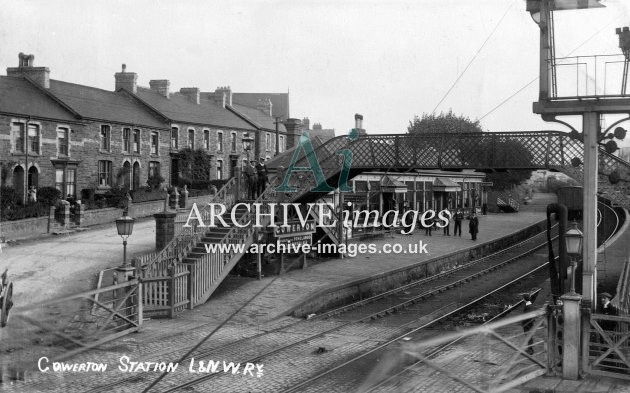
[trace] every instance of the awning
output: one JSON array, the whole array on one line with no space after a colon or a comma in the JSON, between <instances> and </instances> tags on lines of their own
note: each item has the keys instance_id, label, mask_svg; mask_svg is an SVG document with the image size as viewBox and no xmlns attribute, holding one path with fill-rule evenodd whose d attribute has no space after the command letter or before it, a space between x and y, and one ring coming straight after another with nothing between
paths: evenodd
<instances>
[{"instance_id":1,"label":"awning","mask_svg":"<svg viewBox=\"0 0 630 393\"><path fill-rule=\"evenodd\" d=\"M436 178L433 183L433 191L442 192L457 192L461 191L461 186L457 183L448 178Z\"/></svg>"},{"instance_id":2,"label":"awning","mask_svg":"<svg viewBox=\"0 0 630 393\"><path fill-rule=\"evenodd\" d=\"M390 178L389 176L386 176L382 179L380 187L382 192L405 193L408 191L406 184Z\"/></svg>"}]
</instances>

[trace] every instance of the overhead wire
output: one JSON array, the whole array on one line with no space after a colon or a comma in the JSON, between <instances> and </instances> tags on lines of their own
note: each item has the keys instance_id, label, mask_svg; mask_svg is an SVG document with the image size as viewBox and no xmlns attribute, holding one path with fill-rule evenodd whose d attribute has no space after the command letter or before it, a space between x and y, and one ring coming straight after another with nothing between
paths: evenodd
<instances>
[{"instance_id":1,"label":"overhead wire","mask_svg":"<svg viewBox=\"0 0 630 393\"><path fill-rule=\"evenodd\" d=\"M432 114L434 114L437 109L440 105L446 98L454 88L458 82L466 72L472 64L486 44L489 40L494 34L503 20L514 5L514 3L511 3L497 23L481 45L478 49L475 54L468 63L464 69L458 76L447 91L442 97L433 109Z\"/></svg>"},{"instance_id":2,"label":"overhead wire","mask_svg":"<svg viewBox=\"0 0 630 393\"><path fill-rule=\"evenodd\" d=\"M524 90L528 87L533 83L539 79L539 76L536 77L520 88L515 92L505 99L498 104L489 111L485 113L482 117L478 119L480 121L498 109L519 93ZM614 22L621 18L624 15L618 15L607 23L602 27L573 49L565 56L562 57L567 57L571 55L591 40Z\"/></svg>"}]
</instances>

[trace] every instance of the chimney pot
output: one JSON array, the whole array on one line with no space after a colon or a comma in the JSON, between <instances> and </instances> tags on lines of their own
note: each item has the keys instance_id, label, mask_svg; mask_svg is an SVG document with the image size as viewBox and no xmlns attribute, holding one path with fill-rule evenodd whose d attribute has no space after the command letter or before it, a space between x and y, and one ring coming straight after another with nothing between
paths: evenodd
<instances>
[{"instance_id":1,"label":"chimney pot","mask_svg":"<svg viewBox=\"0 0 630 393\"><path fill-rule=\"evenodd\" d=\"M355 113L355 127L357 130L361 130L363 129L362 120L363 122L363 117L362 115L357 113L356 115Z\"/></svg>"}]
</instances>

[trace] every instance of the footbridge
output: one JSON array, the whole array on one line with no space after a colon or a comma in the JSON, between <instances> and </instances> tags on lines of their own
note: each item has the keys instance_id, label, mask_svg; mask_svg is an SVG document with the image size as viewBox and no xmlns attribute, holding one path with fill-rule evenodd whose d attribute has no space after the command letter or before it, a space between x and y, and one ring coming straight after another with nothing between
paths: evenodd
<instances>
[{"instance_id":1,"label":"footbridge","mask_svg":"<svg viewBox=\"0 0 630 393\"><path fill-rule=\"evenodd\" d=\"M562 172L581 182L583 143L565 133L550 131L546 132L516 132L449 134L362 135L357 138L337 137L306 150L300 147L286 153L269 164L276 169L275 185L280 184L291 162L295 160L294 167L311 167L315 157L321 169L321 175L317 181L312 171L292 172L288 184L295 191L278 193L275 186L270 186L255 202L260 203L263 212L269 212L269 202L314 202L327 193L310 191L323 181L335 188L341 178L351 178L362 172L373 171L409 172L418 169L464 170L469 169L484 171L519 169L545 169ZM193 307L206 301L244 254L233 247L208 254L205 247L207 243L251 245L258 233L251 225L243 225L253 220L252 214L243 208L237 214L240 226L224 228L193 227L179 234L160 252L142 260L139 273L147 280L144 289L145 310L149 313L170 309L170 312ZM630 209L630 164L600 149L599 160L599 195ZM244 187L238 179L232 178L216 195L214 201L222 203L229 209L244 198ZM326 228L326 234L336 243L342 238L338 228ZM343 173L344 159L350 152L352 158L350 168ZM199 209L204 220L208 220L210 215L209 205ZM298 150L298 158L293 160L294 150Z\"/></svg>"}]
</instances>

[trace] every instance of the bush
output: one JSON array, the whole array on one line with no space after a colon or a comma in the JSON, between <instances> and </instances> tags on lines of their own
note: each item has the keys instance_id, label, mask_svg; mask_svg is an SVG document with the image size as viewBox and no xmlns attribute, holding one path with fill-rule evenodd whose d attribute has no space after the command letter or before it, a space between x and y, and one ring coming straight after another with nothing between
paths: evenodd
<instances>
[{"instance_id":1,"label":"bush","mask_svg":"<svg viewBox=\"0 0 630 393\"><path fill-rule=\"evenodd\" d=\"M3 210L3 214L2 219L9 220L17 220L36 217L45 216L49 213L49 208L38 202L23 206L15 206L10 209Z\"/></svg>"},{"instance_id":2,"label":"bush","mask_svg":"<svg viewBox=\"0 0 630 393\"><path fill-rule=\"evenodd\" d=\"M0 189L0 196L1 200L0 203L0 207L2 210L9 209L17 205L18 200L17 199L17 194L14 188L9 186L2 186Z\"/></svg>"},{"instance_id":3,"label":"bush","mask_svg":"<svg viewBox=\"0 0 630 393\"><path fill-rule=\"evenodd\" d=\"M61 198L61 192L54 187L40 187L37 191L37 199L38 203L42 204L42 206L55 206Z\"/></svg>"},{"instance_id":4,"label":"bush","mask_svg":"<svg viewBox=\"0 0 630 393\"><path fill-rule=\"evenodd\" d=\"M160 186L165 180L159 173L157 173L148 177L147 181L147 185L149 188L154 190L159 188Z\"/></svg>"}]
</instances>

